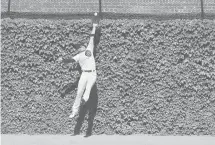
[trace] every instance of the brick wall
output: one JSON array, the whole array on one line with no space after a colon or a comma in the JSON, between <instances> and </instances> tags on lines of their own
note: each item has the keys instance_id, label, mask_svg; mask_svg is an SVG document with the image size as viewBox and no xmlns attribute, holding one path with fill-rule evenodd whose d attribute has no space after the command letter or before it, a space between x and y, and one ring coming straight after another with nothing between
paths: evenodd
<instances>
[{"instance_id":1,"label":"brick wall","mask_svg":"<svg viewBox=\"0 0 215 145\"><path fill-rule=\"evenodd\" d=\"M45 13L71 13L94 12L99 10L99 1L97 0L11 0L11 11L16 12L26 12Z\"/></svg>"},{"instance_id":2,"label":"brick wall","mask_svg":"<svg viewBox=\"0 0 215 145\"><path fill-rule=\"evenodd\" d=\"M1 12L6 12L8 9L8 0L1 0Z\"/></svg>"},{"instance_id":3,"label":"brick wall","mask_svg":"<svg viewBox=\"0 0 215 145\"><path fill-rule=\"evenodd\" d=\"M146 14L167 14L188 13L201 13L201 0L102 0L102 11L105 12L123 13ZM99 11L99 0L11 0L11 11L17 12L50 13L85 13ZM204 0L204 9L205 13L211 13L215 14L215 0ZM8 0L1 0L1 11L7 11L7 6Z\"/></svg>"},{"instance_id":4,"label":"brick wall","mask_svg":"<svg viewBox=\"0 0 215 145\"><path fill-rule=\"evenodd\" d=\"M103 11L106 12L128 13L134 13L143 14L141 13L148 14L167 14L186 13L197 13L201 12L201 0L116 0L103 0L102 7L103 5ZM215 13L215 0L203 0L204 4L204 11L207 13Z\"/></svg>"},{"instance_id":5,"label":"brick wall","mask_svg":"<svg viewBox=\"0 0 215 145\"><path fill-rule=\"evenodd\" d=\"M204 9L205 13L213 13L214 15L215 11L215 0L204 0Z\"/></svg>"},{"instance_id":6,"label":"brick wall","mask_svg":"<svg viewBox=\"0 0 215 145\"><path fill-rule=\"evenodd\" d=\"M198 0L117 0L119 1L111 0L105 0L103 3L103 11L106 12L114 12L133 13L142 13L151 14L170 13L190 13L194 12L195 13L200 11L200 1Z\"/></svg>"}]
</instances>

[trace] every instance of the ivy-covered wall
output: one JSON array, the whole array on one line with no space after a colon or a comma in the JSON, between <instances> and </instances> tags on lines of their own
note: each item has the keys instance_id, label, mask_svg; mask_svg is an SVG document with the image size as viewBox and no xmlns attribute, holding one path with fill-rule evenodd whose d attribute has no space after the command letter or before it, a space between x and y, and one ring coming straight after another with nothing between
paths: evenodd
<instances>
[{"instance_id":1,"label":"ivy-covered wall","mask_svg":"<svg viewBox=\"0 0 215 145\"><path fill-rule=\"evenodd\" d=\"M101 21L101 27L102 33L96 58L98 79L97 84L98 101L97 112L94 121L93 134L134 134L138 133L149 134L172 135L172 134L183 135L215 135L215 22L211 20L164 20L160 21L152 20L110 20L106 19ZM76 95L76 88L62 98L60 93L63 87L69 83L75 82L79 75L78 71L69 71L70 65L61 65L54 61L64 53L69 56L73 56L75 51L74 44L80 41L88 41L87 31L88 34L91 30L90 20L86 19L82 20L53 20L1 19L1 94L1 130L3 134L10 133L16 133L39 134L43 133L56 134L65 134L72 133L77 119L69 119L73 102ZM85 131L87 127L87 116L83 125L82 131Z\"/></svg>"}]
</instances>

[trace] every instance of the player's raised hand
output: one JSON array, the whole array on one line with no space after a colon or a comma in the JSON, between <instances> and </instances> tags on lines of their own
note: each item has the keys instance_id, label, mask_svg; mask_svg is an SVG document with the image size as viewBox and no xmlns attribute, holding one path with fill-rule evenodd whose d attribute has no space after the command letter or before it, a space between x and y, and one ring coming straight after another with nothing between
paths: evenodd
<instances>
[{"instance_id":1,"label":"player's raised hand","mask_svg":"<svg viewBox=\"0 0 215 145\"><path fill-rule=\"evenodd\" d=\"M99 23L99 17L97 13L95 12L93 17L92 20L93 27L97 27Z\"/></svg>"}]
</instances>

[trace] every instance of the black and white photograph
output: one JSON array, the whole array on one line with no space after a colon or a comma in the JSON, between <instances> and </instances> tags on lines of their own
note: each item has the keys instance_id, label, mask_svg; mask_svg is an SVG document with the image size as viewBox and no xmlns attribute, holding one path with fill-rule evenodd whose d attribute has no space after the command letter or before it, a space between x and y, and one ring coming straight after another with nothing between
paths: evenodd
<instances>
[{"instance_id":1,"label":"black and white photograph","mask_svg":"<svg viewBox=\"0 0 215 145\"><path fill-rule=\"evenodd\" d=\"M119 145L215 145L215 0L1 0L1 63L0 67L1 73L1 145Z\"/></svg>"}]
</instances>

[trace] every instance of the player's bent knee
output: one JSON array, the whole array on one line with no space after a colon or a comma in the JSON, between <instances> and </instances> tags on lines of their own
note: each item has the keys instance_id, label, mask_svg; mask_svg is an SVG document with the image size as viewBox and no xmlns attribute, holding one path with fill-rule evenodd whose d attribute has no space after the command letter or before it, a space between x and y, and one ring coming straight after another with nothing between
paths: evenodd
<instances>
[{"instance_id":1,"label":"player's bent knee","mask_svg":"<svg viewBox=\"0 0 215 145\"><path fill-rule=\"evenodd\" d=\"M89 97L89 95L84 95L83 98L86 102L88 101Z\"/></svg>"},{"instance_id":2,"label":"player's bent knee","mask_svg":"<svg viewBox=\"0 0 215 145\"><path fill-rule=\"evenodd\" d=\"M77 97L81 97L83 94L82 92L77 92Z\"/></svg>"}]
</instances>

